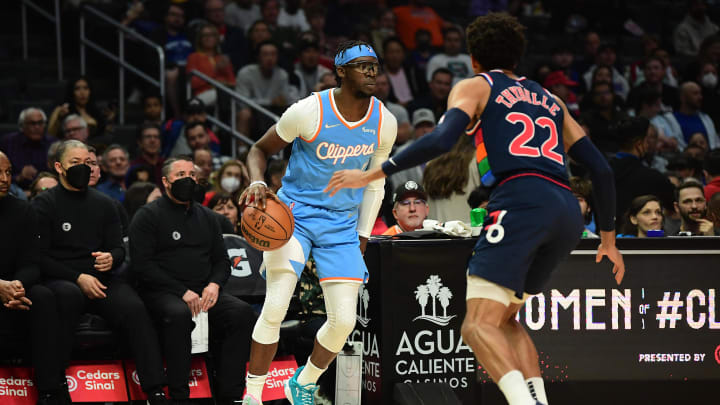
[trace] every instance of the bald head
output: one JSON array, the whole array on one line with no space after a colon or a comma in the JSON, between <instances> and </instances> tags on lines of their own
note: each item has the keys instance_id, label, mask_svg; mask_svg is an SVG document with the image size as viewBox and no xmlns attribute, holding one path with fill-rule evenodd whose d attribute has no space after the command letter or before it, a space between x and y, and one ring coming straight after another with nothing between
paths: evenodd
<instances>
[{"instance_id":1,"label":"bald head","mask_svg":"<svg viewBox=\"0 0 720 405\"><path fill-rule=\"evenodd\" d=\"M12 180L12 170L11 163L9 159L4 153L0 151L0 198L4 198L9 193L10 187Z\"/></svg>"},{"instance_id":2,"label":"bald head","mask_svg":"<svg viewBox=\"0 0 720 405\"><path fill-rule=\"evenodd\" d=\"M689 81L682 84L680 88L681 100L681 110L686 113L694 113L701 109L702 103L702 91L700 87L697 83Z\"/></svg>"}]
</instances>

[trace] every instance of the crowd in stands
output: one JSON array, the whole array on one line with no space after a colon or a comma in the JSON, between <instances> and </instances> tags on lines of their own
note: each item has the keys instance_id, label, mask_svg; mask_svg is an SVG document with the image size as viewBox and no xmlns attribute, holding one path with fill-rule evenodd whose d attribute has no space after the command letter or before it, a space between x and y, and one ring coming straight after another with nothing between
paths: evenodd
<instances>
[{"instance_id":1,"label":"crowd in stands","mask_svg":"<svg viewBox=\"0 0 720 405\"><path fill-rule=\"evenodd\" d=\"M87 307L119 323L124 314L115 307L139 308L144 300L162 307L141 320L140 334L150 335L155 318L174 315L176 323L161 328L187 333L187 313L174 312L186 302L195 315L199 298L228 278L213 266L228 266L219 254L201 278L189 280L175 274L185 285L141 274L139 279L169 294L141 290L139 295L129 285L115 283L102 271L119 269L137 253L146 271L153 271L151 246L133 248L133 235L150 240L153 230L166 225L142 207L161 198L155 209L165 206L171 219L178 200L198 201L198 214L217 221L205 226L207 242L220 233L239 233L241 210L237 198L250 182L243 155L249 145L239 142L238 150L231 150L230 134L209 123L208 114L215 106L249 138L258 139L273 122L248 104L240 103L235 117L229 117L228 98L206 81L188 73L198 71L279 115L291 104L311 93L337 86L332 60L337 42L351 37L372 43L381 59L382 70L377 75L376 95L398 119L398 134L394 154L433 130L444 113L453 84L474 75L472 62L465 50L463 25L473 14L504 10L526 17L567 17L562 26L570 41L556 40L544 53L528 48L537 64L518 69L563 100L594 143L607 156L614 173L617 192L617 231L621 237L674 236L720 236L720 80L720 32L704 0L688 0L686 14L669 36L661 37L631 21L623 27L596 29L591 15L563 14L539 1L470 1L461 15L439 15L428 1L206 0L151 2L130 0L114 15L124 24L165 49L166 101L150 87L131 81L128 89L143 116L130 124L137 128L134 142L121 142L115 137L116 109L98 99L93 79L105 77L106 72L93 72L70 79L52 112L29 106L18 114L16 132L0 135L0 217L25 229L39 229L44 260L33 269L19 239L1 248L0 296L8 309L23 309L26 297L42 304L49 293L64 296L73 304L60 310L73 321ZM385 201L373 233L390 235L422 228L423 219L469 221L469 209L486 206L491 190L480 177L473 136L463 136L449 153L428 163L394 175L387 180ZM583 168L569 161L570 186L577 197L586 225L584 237L596 237L592 187ZM250 329L254 318L244 303L220 295L225 313L210 324L225 324L225 334L249 347L249 338L224 321L227 313L236 313ZM118 228L113 234L95 233L95 239L63 240L60 204L71 208L73 232L107 232L107 228ZM271 159L265 180L275 193L280 187L288 159ZM145 381L156 381L158 364L137 339L137 356L145 356ZM642 54L620 54L619 35L632 37L642 45ZM188 191L172 185L192 171L199 187ZM93 307L94 297L121 295L124 303ZM136 50L128 57L152 71L152 58ZM72 200L86 175L92 199ZM37 280L41 277L64 281L48 291ZM40 390L54 395L58 383L50 376ZM146 393L157 393L158 382L143 384ZM100 206L117 215L93 217ZM173 250L183 244L151 240ZM226 387L228 397L236 396L238 387ZM200 227L185 217L183 226ZM232 352L227 355L239 359L248 354ZM59 316L46 308L43 317ZM31 205L19 205L15 200L31 200ZM121 241L130 234L129 250Z\"/></svg>"}]
</instances>

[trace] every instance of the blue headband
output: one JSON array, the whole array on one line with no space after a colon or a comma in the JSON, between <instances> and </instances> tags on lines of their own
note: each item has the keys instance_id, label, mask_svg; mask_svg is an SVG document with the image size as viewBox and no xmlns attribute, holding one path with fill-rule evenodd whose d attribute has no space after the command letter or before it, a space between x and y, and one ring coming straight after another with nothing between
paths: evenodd
<instances>
[{"instance_id":1,"label":"blue headband","mask_svg":"<svg viewBox=\"0 0 720 405\"><path fill-rule=\"evenodd\" d=\"M335 66L341 66L346 64L352 60L364 56L369 56L373 57L377 59L377 56L373 48L368 45L358 45L351 48L346 49L335 56L334 62Z\"/></svg>"}]
</instances>

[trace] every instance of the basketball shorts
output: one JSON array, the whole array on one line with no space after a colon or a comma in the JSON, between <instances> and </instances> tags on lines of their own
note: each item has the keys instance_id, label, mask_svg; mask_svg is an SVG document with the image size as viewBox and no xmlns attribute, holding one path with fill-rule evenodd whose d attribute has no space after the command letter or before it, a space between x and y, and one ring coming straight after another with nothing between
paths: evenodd
<instances>
[{"instance_id":1,"label":"basketball shorts","mask_svg":"<svg viewBox=\"0 0 720 405\"><path fill-rule=\"evenodd\" d=\"M480 277L514 291L517 298L522 298L524 293L533 295L541 292L548 281L554 268L576 247L581 237L584 226L577 199L569 190L544 179L534 176L521 176L508 181L497 187L491 195L488 207L488 215L468 265L468 274Z\"/></svg>"},{"instance_id":2,"label":"basketball shorts","mask_svg":"<svg viewBox=\"0 0 720 405\"><path fill-rule=\"evenodd\" d=\"M318 275L320 282L347 282L366 283L368 278L368 271L359 247L359 236L357 232L357 209L345 211L333 211L291 200L281 194L280 198L292 211L295 222L295 227L293 235L286 245L276 250L263 253L263 265L260 272L279 270L293 270L299 278L311 253L317 265Z\"/></svg>"}]
</instances>

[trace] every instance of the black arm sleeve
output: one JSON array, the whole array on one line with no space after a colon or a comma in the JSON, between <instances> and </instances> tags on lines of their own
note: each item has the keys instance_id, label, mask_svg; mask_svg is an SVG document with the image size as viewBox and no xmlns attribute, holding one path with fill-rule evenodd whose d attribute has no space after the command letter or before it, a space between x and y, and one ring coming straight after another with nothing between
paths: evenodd
<instances>
[{"instance_id":1,"label":"black arm sleeve","mask_svg":"<svg viewBox=\"0 0 720 405\"><path fill-rule=\"evenodd\" d=\"M129 228L130 250L133 263L133 269L137 274L140 282L155 290L168 291L180 297L189 289L179 281L173 278L169 275L154 262L153 258L156 248L156 230L152 212L146 208L141 208L134 217Z\"/></svg>"},{"instance_id":2,"label":"black arm sleeve","mask_svg":"<svg viewBox=\"0 0 720 405\"><path fill-rule=\"evenodd\" d=\"M38 251L37 262L43 275L49 278L66 280L74 283L81 273L61 262L52 258L49 253L51 248L52 240L52 228L54 208L52 202L47 198L36 198L32 204L37 216L37 243Z\"/></svg>"},{"instance_id":3,"label":"black arm sleeve","mask_svg":"<svg viewBox=\"0 0 720 405\"><path fill-rule=\"evenodd\" d=\"M214 217L208 216L208 222L210 226L212 234L212 246L211 254L212 268L208 282L213 282L223 287L227 281L230 275L230 262L222 235L222 231L218 222Z\"/></svg>"},{"instance_id":4,"label":"black arm sleeve","mask_svg":"<svg viewBox=\"0 0 720 405\"><path fill-rule=\"evenodd\" d=\"M430 133L424 136L405 149L382 164L382 171L388 176L400 171L419 165L449 151L463 134L465 129L470 121L470 117L463 111L457 108L452 108L446 112L437 127Z\"/></svg>"},{"instance_id":5,"label":"black arm sleeve","mask_svg":"<svg viewBox=\"0 0 720 405\"><path fill-rule=\"evenodd\" d=\"M613 172L607 161L600 151L593 144L588 137L584 136L573 144L568 151L568 155L576 161L589 169L593 188L593 197L598 218L598 228L602 231L611 231L615 230L616 200L616 192Z\"/></svg>"}]
</instances>

